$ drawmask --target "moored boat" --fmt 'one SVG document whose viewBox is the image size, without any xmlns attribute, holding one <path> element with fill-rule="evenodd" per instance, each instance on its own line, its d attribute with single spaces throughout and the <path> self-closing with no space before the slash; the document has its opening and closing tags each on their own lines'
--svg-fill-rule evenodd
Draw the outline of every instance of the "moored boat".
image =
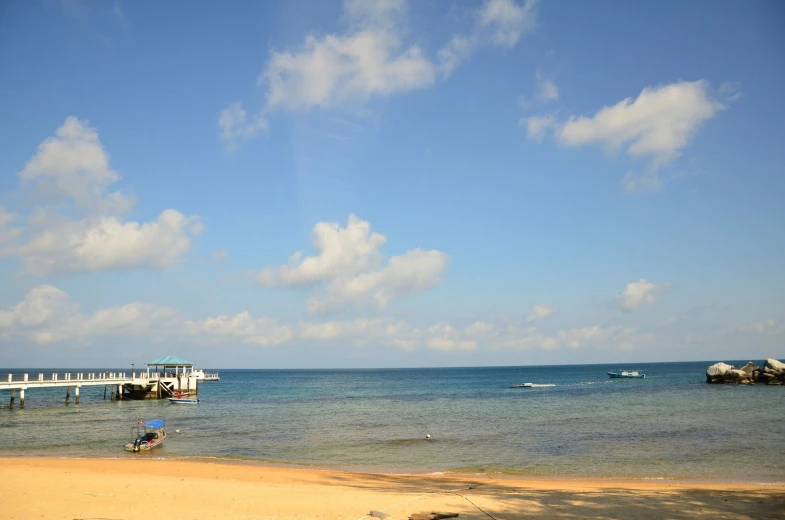
<svg viewBox="0 0 785 520">
<path fill-rule="evenodd" d="M 620 370 L 617 372 L 609 372 L 607 373 L 610 378 L 645 378 L 645 374 L 639 370 Z"/>
<path fill-rule="evenodd" d="M 206 372 L 202 369 L 193 369 L 193 373 L 199 381 L 206 382 L 210 381 L 215 382 L 220 381 L 219 372 L 210 373 Z"/>
<path fill-rule="evenodd" d="M 125 449 L 132 452 L 147 451 L 159 446 L 163 443 L 167 435 L 164 430 L 165 421 L 157 419 L 144 422 L 140 420 L 138 424 L 132 428 L 132 433 L 136 433 L 136 438 L 125 445 Z"/>
<path fill-rule="evenodd" d="M 547 384 L 527 383 L 524 383 L 520 384 L 515 384 L 510 386 L 510 388 L 539 388 L 554 387 L 557 385 L 553 384 Z"/>
<path fill-rule="evenodd" d="M 187 393 L 180 392 L 176 392 L 173 397 L 167 398 L 171 403 L 178 404 L 199 404 L 201 400 L 197 397 L 192 397 Z"/>
</svg>

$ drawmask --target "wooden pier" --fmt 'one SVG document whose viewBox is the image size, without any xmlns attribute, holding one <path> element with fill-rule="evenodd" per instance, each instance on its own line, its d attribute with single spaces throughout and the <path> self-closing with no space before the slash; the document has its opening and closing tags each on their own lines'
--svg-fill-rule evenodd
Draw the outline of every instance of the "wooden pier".
<svg viewBox="0 0 785 520">
<path fill-rule="evenodd" d="M 10 399 L 9 408 L 14 409 L 16 392 L 19 391 L 19 408 L 25 408 L 25 391 L 40 388 L 65 387 L 65 404 L 70 403 L 72 389 L 75 404 L 79 404 L 81 387 L 104 385 L 104 400 L 109 390 L 110 400 L 135 399 L 159 399 L 171 397 L 177 392 L 193 395 L 197 395 L 199 378 L 193 369 L 193 365 L 178 358 L 166 357 L 166 363 L 150 362 L 146 371 L 134 372 L 91 372 L 39 373 L 32 376 L 28 374 L 9 374 L 0 376 L 0 390 L 10 390 Z M 169 363 L 173 358 L 177 363 Z M 150 372 L 152 366 L 156 371 Z M 159 367 L 164 370 L 159 372 Z"/>
</svg>

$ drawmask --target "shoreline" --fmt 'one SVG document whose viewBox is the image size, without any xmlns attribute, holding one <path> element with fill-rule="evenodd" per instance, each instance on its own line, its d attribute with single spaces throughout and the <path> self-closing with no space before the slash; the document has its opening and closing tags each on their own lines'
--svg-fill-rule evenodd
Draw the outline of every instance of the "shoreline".
<svg viewBox="0 0 785 520">
<path fill-rule="evenodd" d="M 170 459 L 133 459 L 0 457 L 0 479 L 8 485 L 0 487 L 0 503 L 4 504 L 4 518 L 94 518 L 131 519 L 152 511 L 181 513 L 186 509 L 200 518 L 337 518 L 351 520 L 367 519 L 371 510 L 385 511 L 397 520 L 416 512 L 445 511 L 460 513 L 459 520 L 494 518 L 498 520 L 536 516 L 542 518 L 628 518 L 632 507 L 637 518 L 736 518 L 740 517 L 777 518 L 785 514 L 785 485 L 705 483 L 584 479 L 496 478 L 490 475 L 422 474 L 398 475 L 281 467 Z"/>
<path fill-rule="evenodd" d="M 634 485 L 638 483 L 666 484 L 692 486 L 764 487 L 785 489 L 785 480 L 765 481 L 758 479 L 748 479 L 744 480 L 714 477 L 596 477 L 520 474 L 508 472 L 468 472 L 452 470 L 411 471 L 388 470 L 377 468 L 367 468 L 332 466 L 317 466 L 284 462 L 202 456 L 196 457 L 159 456 L 154 454 L 130 455 L 120 451 L 117 456 L 92 456 L 88 457 L 61 455 L 0 455 L 0 462 L 7 460 L 42 460 L 109 461 L 115 462 L 136 461 L 170 462 L 248 467 L 342 474 L 421 478 L 488 478 L 501 481 L 575 483 L 612 483 L 620 485 Z"/>
</svg>

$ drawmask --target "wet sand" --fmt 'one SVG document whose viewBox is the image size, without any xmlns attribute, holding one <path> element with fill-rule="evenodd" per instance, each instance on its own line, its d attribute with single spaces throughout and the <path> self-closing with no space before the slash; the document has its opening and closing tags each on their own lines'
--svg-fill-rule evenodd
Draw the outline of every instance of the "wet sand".
<svg viewBox="0 0 785 520">
<path fill-rule="evenodd" d="M 642 481 L 501 479 L 490 476 L 424 475 L 381 475 L 201 462 L 140 459 L 74 459 L 0 458 L 0 519 L 123 519 L 154 518 L 227 519 L 333 519 L 366 520 L 371 509 L 391 514 L 388 520 L 407 519 L 411 514 L 436 511 L 459 513 L 459 520 L 539 518 L 652 518 L 686 519 L 697 518 L 785 518 L 785 485 L 688 484 L 669 481 L 658 482 Z"/>
</svg>

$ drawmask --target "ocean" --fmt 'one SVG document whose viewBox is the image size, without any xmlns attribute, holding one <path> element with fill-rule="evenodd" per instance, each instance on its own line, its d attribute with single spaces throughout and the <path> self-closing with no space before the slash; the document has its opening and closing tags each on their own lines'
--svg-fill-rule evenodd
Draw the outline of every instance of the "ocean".
<svg viewBox="0 0 785 520">
<path fill-rule="evenodd" d="M 633 366 L 604 365 L 402 369 L 305 370 L 220 370 L 221 381 L 199 384 L 200 405 L 174 405 L 166 401 L 103 401 L 103 387 L 82 387 L 79 405 L 64 405 L 64 389 L 28 389 L 24 409 L 0 410 L 0 456 L 203 459 L 327 469 L 398 473 L 483 473 L 532 477 L 563 478 L 685 479 L 695 481 L 785 483 L 785 388 L 772 386 L 706 385 L 705 371 L 710 362 L 640 364 Z M 162 447 L 147 453 L 125 453 L 123 444 L 131 440 L 131 427 L 140 419 L 165 419 L 168 438 Z M 644 370 L 646 379 L 609 379 L 606 372 L 623 368 Z M 522 382 L 553 383 L 555 387 L 512 389 L 508 386 Z M 52 373 L 52 369 L 24 369 L 11 373 Z M 8 407 L 9 391 L 2 391 L 0 405 Z M 102 369 L 74 369 L 70 372 L 97 372 Z"/>
</svg>

